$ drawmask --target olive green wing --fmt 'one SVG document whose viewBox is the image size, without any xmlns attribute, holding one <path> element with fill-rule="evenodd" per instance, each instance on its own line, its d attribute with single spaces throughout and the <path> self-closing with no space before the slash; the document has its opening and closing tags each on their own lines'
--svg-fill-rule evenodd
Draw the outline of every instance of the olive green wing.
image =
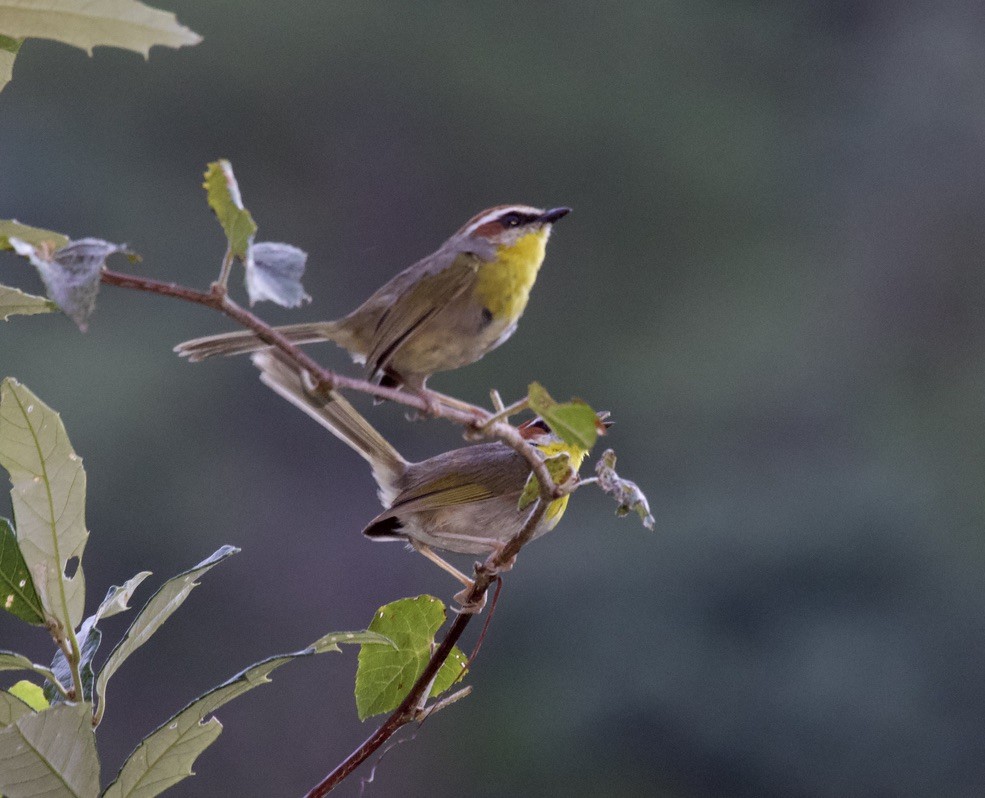
<svg viewBox="0 0 985 798">
<path fill-rule="evenodd" d="M 377 520 L 393 515 L 466 504 L 521 492 L 530 470 L 525 459 L 501 443 L 491 443 L 471 446 L 445 453 L 419 463 L 411 464 L 406 473 L 405 482 L 387 512 L 379 516 Z"/>
<path fill-rule="evenodd" d="M 380 316 L 375 329 L 370 336 L 370 344 L 366 359 L 372 377 L 386 370 L 388 365 L 403 346 L 412 341 L 426 329 L 429 321 L 437 314 L 460 297 L 472 291 L 476 284 L 478 267 L 483 261 L 471 252 L 449 253 L 449 261 L 446 267 L 432 273 L 425 273 L 406 286 L 405 290 L 393 299 L 392 303 Z"/>
</svg>

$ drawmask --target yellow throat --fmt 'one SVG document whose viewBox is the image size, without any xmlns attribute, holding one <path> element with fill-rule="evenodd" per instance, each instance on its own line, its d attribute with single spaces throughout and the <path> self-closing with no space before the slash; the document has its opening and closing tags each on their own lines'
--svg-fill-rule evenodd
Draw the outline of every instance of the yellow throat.
<svg viewBox="0 0 985 798">
<path fill-rule="evenodd" d="M 529 294 L 545 256 L 548 229 L 542 228 L 522 236 L 513 243 L 498 246 L 496 258 L 479 267 L 475 296 L 490 312 L 495 320 L 515 321 L 522 315 L 528 300 Z"/>
</svg>

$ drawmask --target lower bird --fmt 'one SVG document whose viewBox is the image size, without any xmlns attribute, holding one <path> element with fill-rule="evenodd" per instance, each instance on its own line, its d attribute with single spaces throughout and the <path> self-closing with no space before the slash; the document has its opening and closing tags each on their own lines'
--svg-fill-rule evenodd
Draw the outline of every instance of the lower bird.
<svg viewBox="0 0 985 798">
<path fill-rule="evenodd" d="M 305 323 L 276 328 L 295 344 L 330 340 L 349 351 L 355 361 L 366 364 L 369 378 L 424 394 L 426 380 L 435 372 L 451 370 L 475 362 L 512 335 L 527 304 L 529 295 L 545 256 L 546 246 L 553 224 L 571 210 L 565 206 L 547 210 L 524 205 L 502 205 L 479 212 L 434 252 L 395 276 L 346 317 L 333 321 Z M 208 336 L 179 344 L 174 350 L 194 362 L 215 355 L 232 355 L 258 351 L 269 346 L 249 331 Z"/>
<path fill-rule="evenodd" d="M 261 371 L 261 381 L 333 433 L 369 463 L 385 510 L 370 521 L 362 533 L 375 540 L 403 540 L 471 589 L 472 581 L 433 550 L 484 556 L 497 551 L 522 529 L 529 511 L 518 510 L 518 502 L 532 471 L 527 459 L 500 442 L 473 445 L 449 451 L 419 462 L 409 462 L 335 390 L 324 396 L 311 390 L 305 375 L 273 350 L 253 354 L 253 362 Z M 572 470 L 576 473 L 588 451 L 561 441 L 539 418 L 521 427 L 524 437 L 548 457 L 567 452 Z M 569 495 L 551 501 L 535 533 L 534 539 L 555 528 L 566 509 Z M 467 590 L 455 596 L 460 601 Z"/>
</svg>

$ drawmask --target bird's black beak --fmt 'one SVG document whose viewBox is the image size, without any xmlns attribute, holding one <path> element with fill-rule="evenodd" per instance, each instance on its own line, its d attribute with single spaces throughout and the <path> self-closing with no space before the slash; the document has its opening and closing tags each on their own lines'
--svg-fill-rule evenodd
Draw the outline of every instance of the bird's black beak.
<svg viewBox="0 0 985 798">
<path fill-rule="evenodd" d="M 568 207 L 558 207 L 544 212 L 539 218 L 539 222 L 547 224 L 551 224 L 568 214 L 572 209 Z"/>
</svg>

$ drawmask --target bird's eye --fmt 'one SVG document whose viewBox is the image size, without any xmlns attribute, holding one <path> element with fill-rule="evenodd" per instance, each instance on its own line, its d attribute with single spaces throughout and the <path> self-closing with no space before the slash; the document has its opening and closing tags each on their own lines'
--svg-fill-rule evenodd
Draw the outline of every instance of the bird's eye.
<svg viewBox="0 0 985 798">
<path fill-rule="evenodd" d="M 499 222 L 505 227 L 516 227 L 520 225 L 525 221 L 523 216 L 516 212 L 509 212 L 500 217 Z"/>
</svg>

